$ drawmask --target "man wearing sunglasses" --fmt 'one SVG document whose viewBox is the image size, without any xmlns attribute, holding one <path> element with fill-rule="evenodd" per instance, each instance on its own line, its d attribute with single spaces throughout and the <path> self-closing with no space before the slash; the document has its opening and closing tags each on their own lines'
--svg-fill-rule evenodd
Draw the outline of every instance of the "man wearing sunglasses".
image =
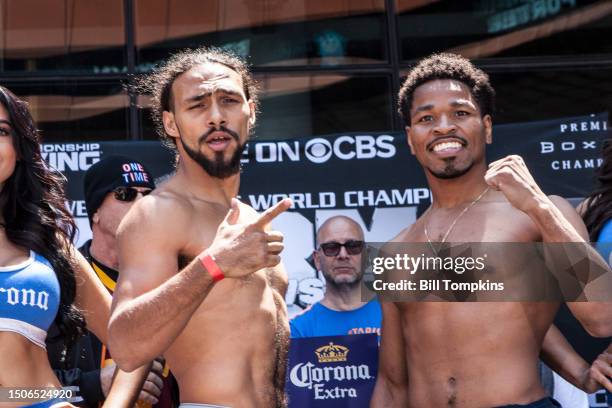
<svg viewBox="0 0 612 408">
<path fill-rule="evenodd" d="M 380 305 L 371 292 L 366 302 L 363 301 L 361 284 L 364 273 L 364 234 L 359 224 L 350 218 L 343 216 L 335 216 L 325 221 L 318 230 L 316 239 L 317 247 L 314 252 L 313 256 L 316 267 L 323 275 L 326 281 L 326 290 L 323 299 L 290 321 L 291 333 L 291 338 L 373 333 L 380 335 L 381 319 L 382 319 Z"/>
<path fill-rule="evenodd" d="M 92 232 L 92 239 L 88 240 L 79 250 L 89 262 L 105 287 L 112 293 L 118 278 L 118 267 L 116 233 L 121 221 L 136 201 L 151 192 L 155 187 L 153 176 L 140 162 L 124 156 L 106 156 L 89 168 L 84 177 L 84 189 L 86 206 Z M 52 342 L 48 348 L 50 360 L 63 384 L 80 386 L 80 395 L 84 398 L 84 406 L 96 407 L 103 402 L 109 392 L 116 365 L 112 361 L 105 347 L 92 333 L 88 333 L 62 362 L 60 343 Z M 140 399 L 152 403 L 157 403 L 155 407 L 171 407 L 172 386 L 164 386 L 162 371 L 163 366 L 159 361 L 155 361 L 141 392 Z M 165 381 L 171 381 L 171 377 Z"/>
<path fill-rule="evenodd" d="M 155 187 L 153 177 L 141 162 L 123 156 L 114 155 L 104 157 L 86 172 L 84 180 L 85 201 L 92 232 L 92 239 L 85 244 L 84 248 L 88 248 L 93 258 L 114 269 L 118 268 L 116 235 L 119 224 L 136 200 L 149 194 Z"/>
</svg>

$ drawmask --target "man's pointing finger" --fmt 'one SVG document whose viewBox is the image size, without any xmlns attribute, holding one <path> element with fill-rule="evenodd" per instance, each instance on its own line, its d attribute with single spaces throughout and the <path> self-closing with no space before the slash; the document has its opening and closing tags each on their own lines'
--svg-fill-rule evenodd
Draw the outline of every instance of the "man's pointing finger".
<svg viewBox="0 0 612 408">
<path fill-rule="evenodd" d="M 288 198 L 285 198 L 272 207 L 268 209 L 263 213 L 260 216 L 252 225 L 253 227 L 257 227 L 262 229 L 266 227 L 273 219 L 291 207 L 292 203 L 292 200 Z"/>
</svg>

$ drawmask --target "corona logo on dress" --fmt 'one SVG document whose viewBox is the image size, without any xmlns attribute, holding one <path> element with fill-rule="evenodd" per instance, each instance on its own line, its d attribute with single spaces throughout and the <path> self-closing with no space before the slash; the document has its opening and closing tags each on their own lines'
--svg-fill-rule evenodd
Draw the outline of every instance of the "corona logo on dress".
<svg viewBox="0 0 612 408">
<path fill-rule="evenodd" d="M 332 341 L 329 345 L 323 346 L 315 350 L 315 353 L 318 359 L 319 363 L 339 362 L 347 361 L 347 357 L 349 350 L 348 348 L 340 345 L 334 345 Z"/>
<path fill-rule="evenodd" d="M 32 289 L 19 289 L 12 287 L 8 288 L 0 287 L 0 293 L 6 294 L 6 303 L 12 306 L 20 304 L 24 306 L 38 307 L 43 310 L 48 310 L 49 294 L 45 291 L 36 291 Z"/>
</svg>

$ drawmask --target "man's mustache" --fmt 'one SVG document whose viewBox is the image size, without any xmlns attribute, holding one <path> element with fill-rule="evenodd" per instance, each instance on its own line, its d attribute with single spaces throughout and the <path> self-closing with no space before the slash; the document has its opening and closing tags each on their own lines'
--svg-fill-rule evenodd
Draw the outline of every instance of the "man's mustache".
<svg viewBox="0 0 612 408">
<path fill-rule="evenodd" d="M 207 132 L 199 138 L 199 144 L 202 144 L 212 133 L 221 131 L 222 132 L 226 133 L 232 137 L 235 141 L 239 143 L 240 142 L 240 138 L 237 132 L 231 130 L 224 126 L 219 126 L 219 128 L 212 128 Z"/>
</svg>

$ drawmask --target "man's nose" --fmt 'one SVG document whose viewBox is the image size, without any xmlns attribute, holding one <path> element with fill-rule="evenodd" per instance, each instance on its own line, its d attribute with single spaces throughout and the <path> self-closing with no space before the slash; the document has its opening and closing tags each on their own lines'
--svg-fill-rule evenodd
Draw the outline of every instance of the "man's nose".
<svg viewBox="0 0 612 408">
<path fill-rule="evenodd" d="M 217 102 L 213 101 L 210 108 L 209 112 L 208 125 L 217 129 L 222 126 L 226 126 L 226 119 L 224 110 Z"/>
<path fill-rule="evenodd" d="M 436 125 L 433 130 L 435 134 L 439 134 L 446 135 L 444 134 L 454 133 L 456 130 L 456 126 L 454 121 L 446 115 L 442 115 L 436 123 Z"/>
<path fill-rule="evenodd" d="M 344 245 L 340 247 L 340 251 L 337 256 L 337 258 L 345 259 L 350 257 L 347 251 L 345 246 Z"/>
</svg>

